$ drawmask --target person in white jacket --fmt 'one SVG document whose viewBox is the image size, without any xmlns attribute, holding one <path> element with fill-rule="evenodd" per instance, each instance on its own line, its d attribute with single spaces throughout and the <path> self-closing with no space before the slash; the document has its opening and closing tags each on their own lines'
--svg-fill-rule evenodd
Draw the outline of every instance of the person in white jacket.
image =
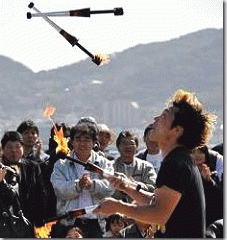
<svg viewBox="0 0 227 240">
<path fill-rule="evenodd" d="M 55 163 L 52 175 L 51 176 L 51 180 L 57 199 L 57 213 L 59 216 L 75 209 L 82 208 L 98 204 L 99 201 L 105 197 L 111 196 L 113 192 L 109 182 L 99 174 L 85 170 L 84 166 L 66 159 L 60 159 Z M 72 126 L 70 136 L 73 148 L 71 155 L 72 158 L 79 160 L 85 163 L 89 162 L 97 165 L 109 173 L 113 173 L 113 169 L 112 162 L 94 152 L 93 147 L 97 140 L 98 129 L 96 124 L 91 122 L 82 121 L 73 127 Z M 63 220 L 62 222 L 67 225 L 73 223 L 82 229 L 85 239 L 86 237 L 97 238 L 102 237 L 102 227 L 104 228 L 101 223 L 105 221 L 98 216 L 93 214 L 88 214 L 80 218 L 71 217 Z"/>
</svg>

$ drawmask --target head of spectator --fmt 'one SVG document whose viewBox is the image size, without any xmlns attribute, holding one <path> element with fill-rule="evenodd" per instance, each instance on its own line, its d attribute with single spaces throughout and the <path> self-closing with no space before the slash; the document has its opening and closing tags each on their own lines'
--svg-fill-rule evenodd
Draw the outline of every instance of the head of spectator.
<svg viewBox="0 0 227 240">
<path fill-rule="evenodd" d="M 71 128 L 70 134 L 70 138 L 73 149 L 77 157 L 82 161 L 87 161 L 91 155 L 95 144 L 97 142 L 98 136 L 98 130 L 97 125 L 87 121 L 83 121 L 81 122 L 79 121 L 76 125 Z"/>
<path fill-rule="evenodd" d="M 113 214 L 108 217 L 106 221 L 106 232 L 110 232 L 112 237 L 118 237 L 120 233 L 121 230 L 125 227 L 126 227 L 126 222 L 124 217 L 123 216 L 123 215 L 116 213 L 117 214 Z"/>
<path fill-rule="evenodd" d="M 39 139 L 39 132 L 38 128 L 32 120 L 27 120 L 25 121 L 24 121 L 18 126 L 17 131 L 22 135 L 24 143 L 25 154 L 31 151 L 35 145 L 37 145 L 40 140 Z"/>
<path fill-rule="evenodd" d="M 195 163 L 198 167 L 200 169 L 201 169 L 203 164 L 205 164 L 209 166 L 210 167 L 209 155 L 208 148 L 207 146 L 203 146 L 203 147 L 196 148 L 191 151 L 191 155 Z"/>
<path fill-rule="evenodd" d="M 86 122 L 84 123 L 89 123 L 95 125 L 97 128 L 97 123 L 95 119 L 96 118 L 94 118 L 90 116 L 88 117 L 81 117 L 79 121 L 78 120 L 77 124 L 83 123 Z"/>
<path fill-rule="evenodd" d="M 94 117 L 88 116 L 90 117 L 81 117 L 79 121 L 78 120 L 77 124 L 84 123 L 88 123 L 92 124 L 97 128 L 98 128 L 97 123 Z M 97 140 L 94 144 L 93 150 L 96 152 L 98 152 L 100 148 L 100 145 L 98 141 Z"/>
<path fill-rule="evenodd" d="M 6 131 L 1 140 L 2 149 L 2 153 L 3 159 L 10 161 L 8 162 L 17 163 L 22 157 L 24 152 L 23 145 L 23 138 L 21 134 L 19 132 L 15 131 Z"/>
<path fill-rule="evenodd" d="M 100 150 L 104 153 L 105 153 L 105 149 L 113 142 L 113 133 L 110 129 L 106 124 L 100 124 L 96 125 L 98 126 L 99 133 L 98 134 L 98 141 L 100 145 Z"/>
<path fill-rule="evenodd" d="M 72 225 L 65 225 L 58 222 L 59 223 L 55 224 L 52 226 L 50 234 L 51 238 L 83 238 L 83 234 L 81 229 Z"/>
<path fill-rule="evenodd" d="M 202 146 L 204 147 L 199 147 L 192 150 L 191 152 L 191 156 L 205 180 L 209 181 L 211 177 L 214 180 L 219 182 L 218 178 L 218 174 L 216 169 L 213 165 L 212 167 L 211 159 L 212 155 L 209 152 L 209 150 L 207 146 Z"/>
<path fill-rule="evenodd" d="M 123 162 L 126 164 L 131 164 L 137 151 L 138 145 L 138 140 L 137 136 L 133 133 L 127 130 L 126 131 L 122 131 L 118 136 L 116 141 L 116 145 L 121 157 L 122 162 Z"/>
<path fill-rule="evenodd" d="M 155 141 L 159 141 L 159 144 L 166 145 L 167 142 L 169 146 L 172 142 L 178 145 L 181 145 L 185 147 L 189 150 L 202 146 L 206 145 L 209 141 L 213 129 L 212 127 L 216 119 L 216 115 L 206 112 L 204 107 L 198 100 L 195 95 L 189 92 L 183 90 L 179 90 L 174 93 L 172 98 L 167 102 L 168 106 L 164 110 L 161 115 L 155 118 L 154 125 L 149 135 L 151 139 Z"/>
<path fill-rule="evenodd" d="M 69 229 L 65 238 L 83 238 L 82 230 L 80 228 L 76 227 L 73 227 Z"/>
<path fill-rule="evenodd" d="M 149 155 L 155 155 L 159 153 L 160 151 L 159 146 L 157 141 L 154 141 L 150 140 L 149 133 L 150 129 L 151 130 L 153 126 L 153 124 L 151 124 L 147 126 L 144 131 L 143 139 L 146 145 L 147 150 Z"/>
</svg>

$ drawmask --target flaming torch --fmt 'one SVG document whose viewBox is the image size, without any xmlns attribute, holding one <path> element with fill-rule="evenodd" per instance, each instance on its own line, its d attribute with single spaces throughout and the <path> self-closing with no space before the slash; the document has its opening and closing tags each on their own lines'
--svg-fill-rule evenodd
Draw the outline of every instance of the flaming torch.
<svg viewBox="0 0 227 240">
<path fill-rule="evenodd" d="M 44 224 L 46 225 L 39 227 L 35 227 L 35 237 L 38 238 L 50 238 L 50 233 L 53 225 L 57 223 L 57 221 L 53 221 L 55 222 L 48 222 Z"/>
<path fill-rule="evenodd" d="M 56 130 L 57 130 L 57 129 L 51 117 L 53 116 L 56 110 L 57 109 L 53 106 L 49 105 L 48 107 L 47 105 L 43 113 L 44 118 L 46 118 L 51 121 L 52 124 Z"/>
<path fill-rule="evenodd" d="M 55 132 L 54 139 L 57 143 L 58 144 L 56 150 L 57 155 L 61 158 L 64 158 L 69 154 L 70 150 L 68 147 L 68 142 L 69 140 L 64 137 L 63 128 L 61 127 L 59 131 L 57 129 L 55 125 L 53 126 L 55 126 L 54 131 Z"/>
<path fill-rule="evenodd" d="M 63 29 L 61 28 L 46 16 L 44 15 L 41 17 L 45 20 L 67 40 L 72 46 L 73 47 L 76 45 L 92 59 L 92 61 L 98 65 L 103 65 L 109 62 L 109 57 L 110 56 L 106 55 L 105 58 L 103 54 L 96 54 L 94 55 L 91 53 L 85 48 L 80 44 L 78 42 L 79 40 L 75 37 L 71 35 Z M 30 8 L 31 8 L 38 13 L 42 13 L 35 7 L 34 8 L 34 3 L 32 2 L 27 6 Z M 27 13 L 27 18 L 30 19 L 31 17 L 31 13 Z"/>
<path fill-rule="evenodd" d="M 52 122 L 52 125 L 54 129 L 54 139 L 57 143 L 57 145 L 56 152 L 57 152 L 59 157 L 63 157 L 64 158 L 69 154 L 70 150 L 68 147 L 68 142 L 69 140 L 64 137 L 64 134 L 62 126 L 59 131 L 56 126 L 51 117 L 53 116 L 56 110 L 57 109 L 53 106 L 47 106 L 44 111 L 43 116 L 48 119 Z"/>
<path fill-rule="evenodd" d="M 56 110 L 56 108 L 55 107 L 50 105 L 51 106 L 47 106 L 44 111 L 43 114 L 44 117 L 50 120 L 51 120 L 51 118 L 54 114 Z"/>
</svg>

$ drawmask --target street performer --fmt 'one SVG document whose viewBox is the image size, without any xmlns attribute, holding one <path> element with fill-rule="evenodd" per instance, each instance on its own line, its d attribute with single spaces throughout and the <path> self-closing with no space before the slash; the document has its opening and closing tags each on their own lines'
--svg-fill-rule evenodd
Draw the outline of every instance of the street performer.
<svg viewBox="0 0 227 240">
<path fill-rule="evenodd" d="M 164 231 L 157 237 L 172 238 L 205 238 L 205 207 L 204 192 L 201 178 L 198 169 L 194 164 L 190 156 L 190 150 L 208 143 L 216 116 L 210 113 L 204 111 L 204 107 L 193 94 L 179 89 L 168 102 L 168 107 L 164 109 L 161 115 L 154 118 L 153 127 L 149 134 L 150 140 L 158 142 L 164 159 L 163 160 L 156 181 L 156 188 L 153 193 L 146 192 L 142 190 L 138 191 L 130 187 L 127 183 L 129 180 L 125 178 L 113 177 L 109 180 L 115 188 L 124 192 L 129 195 L 140 204 L 138 205 L 131 204 L 110 198 L 105 199 L 101 201 L 99 206 L 93 212 L 105 215 L 110 215 L 117 212 L 125 215 L 138 221 L 151 224 L 158 224 Z"/>
</svg>

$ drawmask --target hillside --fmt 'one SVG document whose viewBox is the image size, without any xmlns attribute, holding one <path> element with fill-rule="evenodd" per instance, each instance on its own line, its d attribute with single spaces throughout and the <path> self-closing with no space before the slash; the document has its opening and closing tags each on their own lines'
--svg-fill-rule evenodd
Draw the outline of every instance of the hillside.
<svg viewBox="0 0 227 240">
<path fill-rule="evenodd" d="M 95 117 L 98 122 L 104 122 L 115 128 L 135 127 L 141 129 L 157 114 L 161 111 L 165 101 L 176 90 L 180 88 L 196 92 L 199 99 L 206 104 L 208 110 L 215 112 L 218 116 L 218 124 L 223 123 L 223 30 L 209 29 L 200 31 L 185 35 L 179 38 L 164 42 L 158 42 L 138 45 L 121 52 L 117 52 L 111 55 L 111 62 L 107 65 L 98 67 L 89 59 L 49 71 L 34 73 L 23 65 L 4 56 L 0 56 L 0 111 L 1 115 L 0 124 L 1 132 L 18 125 L 24 119 L 31 118 L 39 124 L 41 128 L 49 130 L 49 121 L 42 119 L 42 112 L 47 103 L 57 106 L 55 119 L 72 125 L 79 117 L 91 115 Z"/>
</svg>

